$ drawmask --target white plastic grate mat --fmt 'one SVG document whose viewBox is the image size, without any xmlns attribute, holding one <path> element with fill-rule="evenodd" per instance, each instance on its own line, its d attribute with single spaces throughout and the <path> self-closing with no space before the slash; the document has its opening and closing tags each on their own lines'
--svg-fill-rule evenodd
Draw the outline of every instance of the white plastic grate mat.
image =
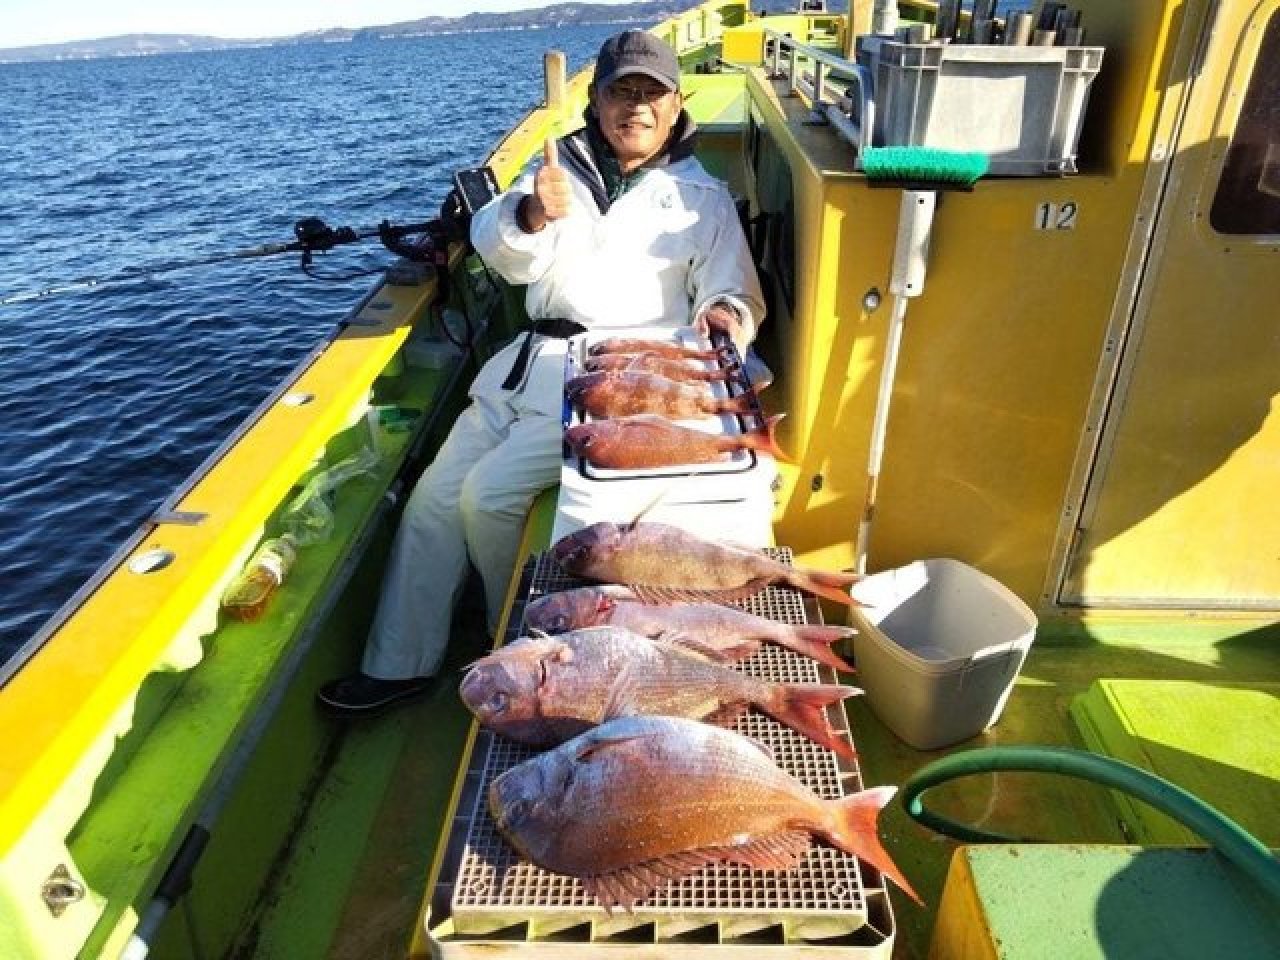
<svg viewBox="0 0 1280 960">
<path fill-rule="evenodd" d="M 453 877 L 451 911 L 455 933 L 465 936 L 502 935 L 518 928 L 526 939 L 558 934 L 596 941 L 633 931 L 657 943 L 713 927 L 716 941 L 744 938 L 781 943 L 850 942 L 884 946 L 893 934 L 867 927 L 869 912 L 876 927 L 891 926 L 882 878 L 856 859 L 817 840 L 799 866 L 782 874 L 727 864 L 712 865 L 691 876 L 665 886 L 627 912 L 616 908 L 610 916 L 574 879 L 547 872 L 519 858 L 500 835 L 487 810 L 488 786 L 498 775 L 533 755 L 534 751 L 483 731 L 473 752 L 469 787 L 457 812 L 453 831 L 466 831 L 457 870 Z M 738 720 L 733 728 L 770 746 L 779 765 L 823 797 L 836 798 L 863 788 L 858 767 L 753 709 Z M 784 648 L 768 643 L 739 666 L 756 676 L 778 681 L 808 683 L 835 681 L 833 671 Z M 809 623 L 803 595 L 788 588 L 771 587 L 737 605 L 753 613 L 788 623 Z M 583 584 L 565 576 L 546 552 L 533 569 L 528 599 Z M 848 737 L 848 723 L 838 705 L 828 712 L 834 731 Z M 768 553 L 789 564 L 791 550 L 774 548 Z M 513 626 L 507 633 L 508 642 L 520 632 Z"/>
</svg>

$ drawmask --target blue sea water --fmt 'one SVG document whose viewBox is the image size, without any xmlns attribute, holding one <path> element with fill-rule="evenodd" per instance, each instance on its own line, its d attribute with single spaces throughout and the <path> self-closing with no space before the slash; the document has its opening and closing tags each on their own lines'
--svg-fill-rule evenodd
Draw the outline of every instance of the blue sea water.
<svg viewBox="0 0 1280 960">
<path fill-rule="evenodd" d="M 85 276 L 108 275 L 144 264 L 292 240 L 293 221 L 314 214 L 337 226 L 427 219 L 438 210 L 454 170 L 482 163 L 490 148 L 541 96 L 541 54 L 550 47 L 567 53 L 571 72 L 584 65 L 615 26 L 600 26 L 353 43 L 319 44 L 143 58 L 0 66 L 0 298 Z M 0 662 L 25 643 L 334 325 L 373 281 L 320 282 L 304 276 L 292 255 L 184 271 L 0 309 Z M 335 251 L 317 260 L 318 270 L 344 272 L 390 262 L 390 256 L 367 244 L 355 252 Z"/>
</svg>

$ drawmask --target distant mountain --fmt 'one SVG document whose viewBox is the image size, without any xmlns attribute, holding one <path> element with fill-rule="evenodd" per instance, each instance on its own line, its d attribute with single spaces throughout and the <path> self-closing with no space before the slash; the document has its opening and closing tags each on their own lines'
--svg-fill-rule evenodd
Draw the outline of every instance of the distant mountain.
<svg viewBox="0 0 1280 960">
<path fill-rule="evenodd" d="M 95 59 L 113 57 L 125 57 L 228 49 L 240 47 L 269 45 L 277 40 L 236 40 L 194 35 L 154 34 L 131 34 L 107 38 L 64 43 L 0 49 L 0 63 Z"/>
<path fill-rule="evenodd" d="M 653 23 L 695 6 L 700 0 L 640 0 L 628 4 L 568 3 L 501 13 L 473 13 L 458 17 L 427 17 L 416 20 L 357 29 L 335 28 L 276 38 L 230 39 L 196 35 L 134 34 L 91 40 L 13 48 L 0 48 L 0 63 L 75 60 L 223 50 L 240 48 L 320 42 L 373 41 L 425 35 L 519 29 L 542 29 L 574 25 L 612 23 Z"/>
</svg>

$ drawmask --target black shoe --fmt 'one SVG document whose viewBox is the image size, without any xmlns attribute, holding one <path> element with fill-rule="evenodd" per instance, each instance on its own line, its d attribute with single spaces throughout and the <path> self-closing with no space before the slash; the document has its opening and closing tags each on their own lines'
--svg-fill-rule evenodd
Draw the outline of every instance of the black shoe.
<svg viewBox="0 0 1280 960">
<path fill-rule="evenodd" d="M 371 716 L 397 703 L 424 696 L 433 691 L 436 685 L 437 677 L 418 677 L 402 679 L 383 679 L 371 677 L 362 673 L 356 673 L 325 685 L 317 691 L 316 698 L 320 706 L 327 712 L 335 716 L 354 717 Z"/>
</svg>

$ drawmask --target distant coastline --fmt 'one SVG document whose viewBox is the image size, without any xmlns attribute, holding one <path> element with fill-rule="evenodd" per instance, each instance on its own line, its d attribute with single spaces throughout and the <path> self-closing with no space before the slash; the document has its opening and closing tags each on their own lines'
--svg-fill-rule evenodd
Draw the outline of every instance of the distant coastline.
<svg viewBox="0 0 1280 960">
<path fill-rule="evenodd" d="M 404 22 L 353 29 L 340 27 L 283 37 L 242 39 L 230 39 L 207 36 L 164 34 L 135 34 L 90 40 L 0 49 L 0 64 L 86 60 L 202 52 L 284 45 L 378 41 L 435 35 L 512 30 L 545 29 L 588 24 L 656 22 L 695 6 L 700 0 L 639 0 L 628 4 L 569 3 L 500 13 L 473 13 L 458 17 L 428 17 Z"/>
</svg>

